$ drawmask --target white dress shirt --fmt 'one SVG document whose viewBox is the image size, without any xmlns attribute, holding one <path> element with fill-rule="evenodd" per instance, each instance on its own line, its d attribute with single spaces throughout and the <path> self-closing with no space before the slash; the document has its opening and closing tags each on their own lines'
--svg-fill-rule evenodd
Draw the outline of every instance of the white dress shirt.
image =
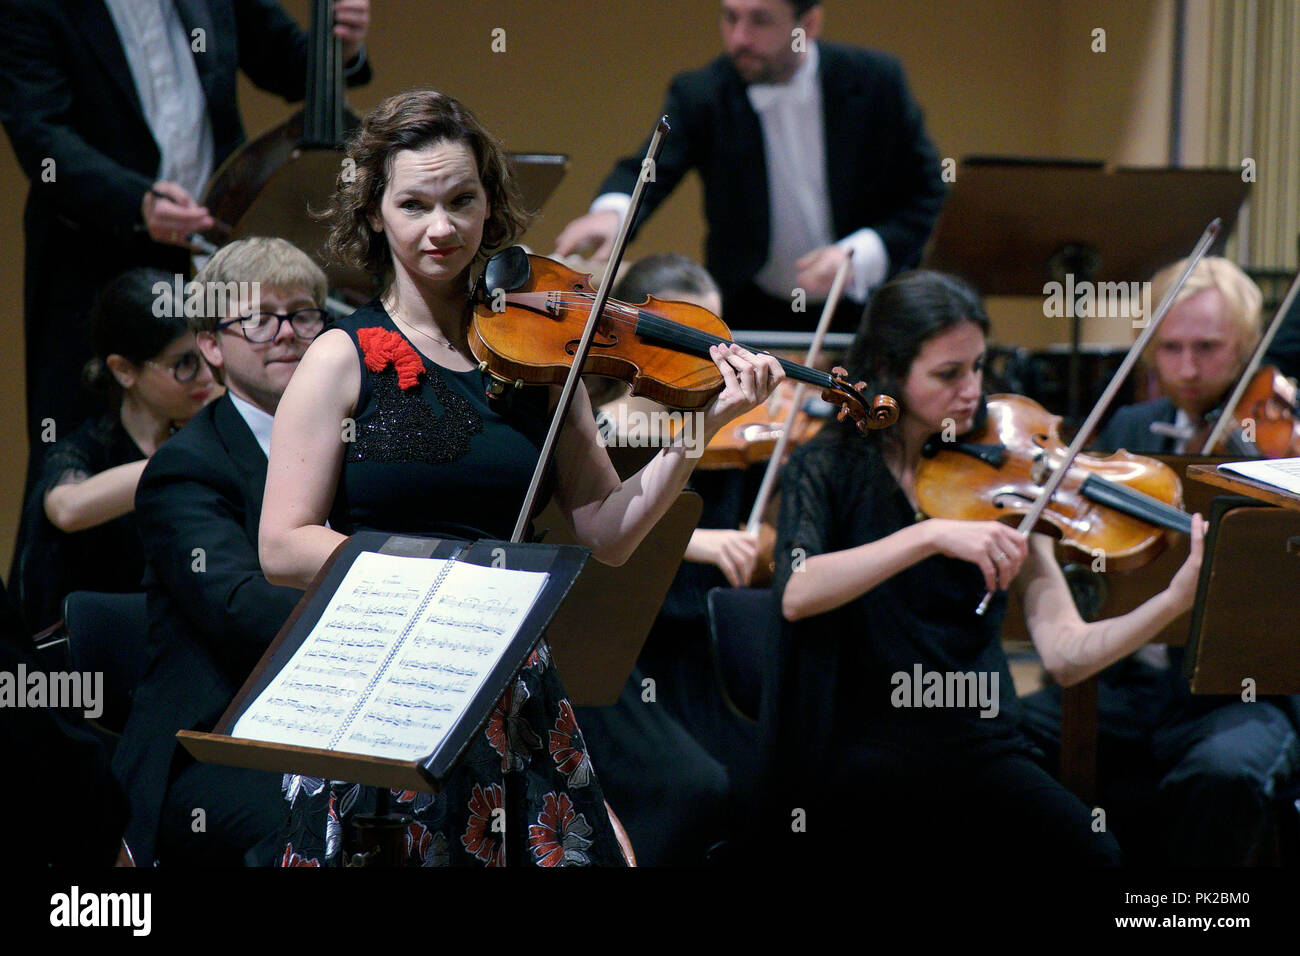
<svg viewBox="0 0 1300 956">
<path fill-rule="evenodd" d="M 228 394 L 258 443 L 269 460 L 269 456 L 273 421 L 273 416 L 269 414 L 259 407 L 247 401 L 238 395 L 232 390 L 228 389 Z"/>
<path fill-rule="evenodd" d="M 809 252 L 834 242 L 830 197 L 827 185 L 824 121 L 817 44 L 811 43 L 799 67 L 785 84 L 750 84 L 745 91 L 759 118 L 763 134 L 769 194 L 769 251 L 766 263 L 754 277 L 755 284 L 770 295 L 788 301 L 798 284 L 796 261 Z M 865 301 L 869 289 L 883 281 L 888 272 L 888 255 L 882 240 L 873 229 L 863 228 L 838 241 L 838 245 L 854 249 L 853 269 L 844 293 L 859 301 Z M 591 212 L 609 209 L 625 216 L 631 197 L 618 192 L 600 195 L 592 205 Z"/>
<path fill-rule="evenodd" d="M 1189 415 L 1179 407 L 1176 412 L 1173 429 L 1178 432 L 1190 435 L 1197 430 L 1198 426 L 1193 423 Z M 1176 438 L 1173 454 L 1188 454 L 1188 448 L 1191 438 Z"/>
<path fill-rule="evenodd" d="M 104 0 L 114 21 L 148 125 L 162 156 L 156 178 L 178 183 L 199 201 L 213 170 L 214 140 L 204 94 L 188 36 L 172 0 Z"/>
</svg>

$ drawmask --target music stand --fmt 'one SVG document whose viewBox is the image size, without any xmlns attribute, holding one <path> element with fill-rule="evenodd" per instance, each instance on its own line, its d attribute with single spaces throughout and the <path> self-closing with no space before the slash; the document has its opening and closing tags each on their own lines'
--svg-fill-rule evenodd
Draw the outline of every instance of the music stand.
<svg viewBox="0 0 1300 956">
<path fill-rule="evenodd" d="M 609 706 L 616 703 L 662 605 L 700 516 L 703 501 L 697 493 L 683 490 L 624 565 L 613 567 L 589 560 L 566 603 L 553 618 L 546 634 L 570 701 L 577 706 Z M 554 503 L 533 520 L 536 529 L 548 529 L 544 541 L 551 544 L 573 543 L 572 535 Z"/>
<path fill-rule="evenodd" d="M 1187 255 L 1208 222 L 1219 216 L 1225 225 L 1214 249 L 1221 250 L 1249 188 L 1236 169 L 1109 168 L 1096 161 L 968 156 L 962 163 L 923 257 L 923 267 L 959 274 L 986 295 L 1042 296 L 1044 284 L 1072 274 L 1076 288 L 1082 283 L 1147 281 L 1157 269 Z M 1079 352 L 1081 318 L 1072 307 L 1068 416 L 1076 425 L 1081 415 Z"/>
<path fill-rule="evenodd" d="M 1209 467 L 1199 466 L 1189 469 L 1189 478 L 1236 493 L 1216 499 L 1206 536 L 1205 549 L 1183 669 L 1194 693 L 1241 695 L 1248 677 L 1258 695 L 1300 694 L 1300 655 L 1297 651 L 1294 596 L 1300 589 L 1300 495 Z"/>
<path fill-rule="evenodd" d="M 526 208 L 532 212 L 539 212 L 561 182 L 567 170 L 569 157 L 565 154 L 509 153 L 507 159 Z"/>
</svg>

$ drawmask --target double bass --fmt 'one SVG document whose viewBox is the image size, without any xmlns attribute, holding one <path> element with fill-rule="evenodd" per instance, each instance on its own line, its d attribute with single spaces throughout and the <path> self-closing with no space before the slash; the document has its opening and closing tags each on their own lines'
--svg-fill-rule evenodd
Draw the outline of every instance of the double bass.
<svg viewBox="0 0 1300 956">
<path fill-rule="evenodd" d="M 360 119 L 345 106 L 342 44 L 333 33 L 333 0 L 312 0 L 304 107 L 282 123 L 247 142 L 228 157 L 213 175 L 203 201 L 216 221 L 227 227 L 210 230 L 206 238 L 217 246 L 247 236 L 276 236 L 289 241 L 319 261 L 329 228 L 311 214 L 321 209 L 334 191 L 341 170 L 342 152 L 346 136 L 360 124 Z M 372 278 L 363 272 L 333 263 L 324 263 L 330 286 L 358 305 L 378 291 Z"/>
</svg>

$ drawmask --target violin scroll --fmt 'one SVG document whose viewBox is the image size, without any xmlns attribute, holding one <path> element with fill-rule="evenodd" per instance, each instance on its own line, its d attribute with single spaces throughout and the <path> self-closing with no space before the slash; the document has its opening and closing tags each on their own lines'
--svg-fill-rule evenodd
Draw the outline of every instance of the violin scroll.
<svg viewBox="0 0 1300 956">
<path fill-rule="evenodd" d="M 897 401 L 888 395 L 877 394 L 869 402 L 864 398 L 868 385 L 863 380 L 851 385 L 848 380 L 846 368 L 835 366 L 830 375 L 831 387 L 823 390 L 822 396 L 825 401 L 841 406 L 837 416 L 839 422 L 851 417 L 862 434 L 889 427 L 896 423 L 900 410 Z"/>
</svg>

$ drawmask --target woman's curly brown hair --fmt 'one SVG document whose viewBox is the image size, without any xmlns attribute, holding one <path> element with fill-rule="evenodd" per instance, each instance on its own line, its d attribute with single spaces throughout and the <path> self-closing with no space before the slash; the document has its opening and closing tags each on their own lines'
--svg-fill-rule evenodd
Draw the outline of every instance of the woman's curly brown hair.
<svg viewBox="0 0 1300 956">
<path fill-rule="evenodd" d="M 484 259 L 512 243 L 524 231 L 531 217 L 523 204 L 501 145 L 461 103 L 444 93 L 430 89 L 415 89 L 392 95 L 369 112 L 347 143 L 335 193 L 323 212 L 331 230 L 325 247 L 332 259 L 378 276 L 385 275 L 393 260 L 385 236 L 371 227 L 369 217 L 376 212 L 388 182 L 395 154 L 402 150 L 418 150 L 442 142 L 464 142 L 472 151 L 490 207 L 477 259 Z"/>
</svg>

